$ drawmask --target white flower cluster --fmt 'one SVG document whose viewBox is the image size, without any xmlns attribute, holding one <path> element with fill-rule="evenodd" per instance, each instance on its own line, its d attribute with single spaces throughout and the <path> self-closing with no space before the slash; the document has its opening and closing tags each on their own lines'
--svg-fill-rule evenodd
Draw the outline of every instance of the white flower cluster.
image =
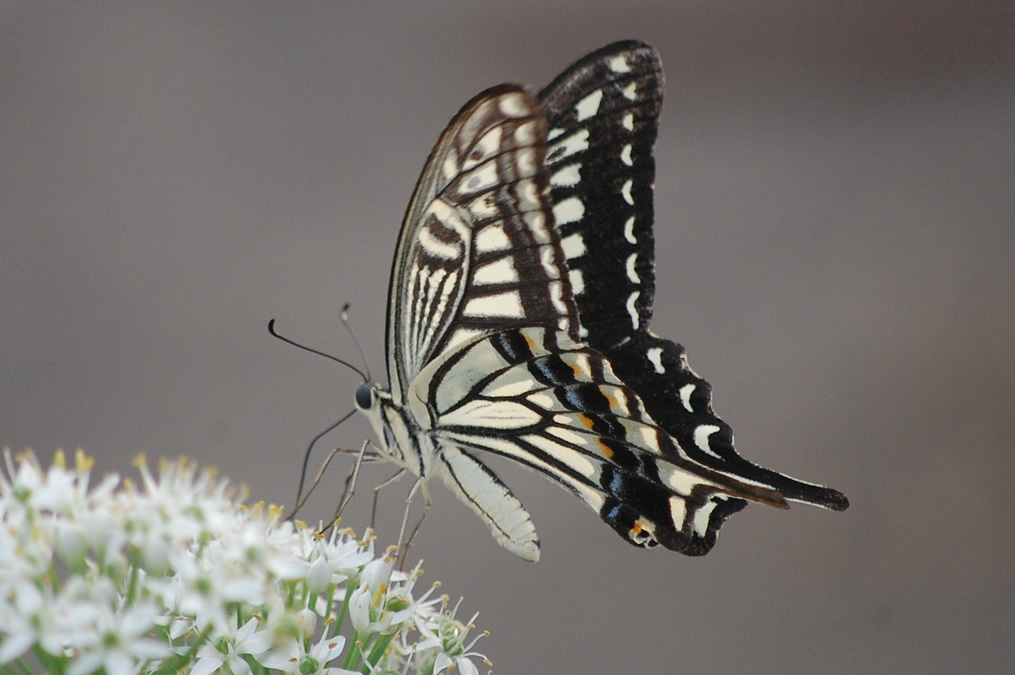
<svg viewBox="0 0 1015 675">
<path fill-rule="evenodd" d="M 391 555 L 375 557 L 372 541 L 358 541 L 350 530 L 335 531 L 323 538 L 316 530 L 283 521 L 277 508 L 242 507 L 226 482 L 190 462 L 164 463 L 156 477 L 140 459 L 141 485 L 111 475 L 89 488 L 91 460 L 79 451 L 72 470 L 61 452 L 47 471 L 29 451 L 14 459 L 5 450 L 0 491 L 0 673 L 48 672 L 81 675 L 103 672 L 107 675 L 193 673 L 408 673 L 436 675 L 456 667 L 464 675 L 479 673 L 471 659 L 489 660 L 471 650 L 478 638 L 468 639 L 471 623 L 456 620 L 457 605 L 449 612 L 446 596 L 430 599 L 437 584 L 416 598 L 413 594 L 420 567 L 407 574 L 394 569 Z"/>
</svg>

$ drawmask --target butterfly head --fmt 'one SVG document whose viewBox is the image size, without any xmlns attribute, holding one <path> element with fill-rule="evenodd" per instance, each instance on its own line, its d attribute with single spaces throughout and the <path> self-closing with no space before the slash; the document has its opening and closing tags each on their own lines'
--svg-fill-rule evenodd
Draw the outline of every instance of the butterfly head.
<svg viewBox="0 0 1015 675">
<path fill-rule="evenodd" d="M 355 394 L 355 404 L 358 410 L 365 412 L 374 407 L 376 399 L 374 393 L 375 387 L 366 382 L 362 382 L 357 388 Z"/>
<path fill-rule="evenodd" d="M 419 426 L 406 408 L 398 404 L 393 398 L 391 392 L 378 385 L 363 381 L 356 389 L 354 399 L 356 408 L 367 417 L 376 435 L 381 452 L 392 462 L 417 474 L 422 476 L 422 461 L 409 461 L 419 455 Z"/>
<path fill-rule="evenodd" d="M 386 430 L 384 406 L 381 400 L 387 398 L 390 403 L 390 396 L 385 397 L 383 392 L 378 385 L 364 382 L 357 386 L 354 396 L 354 402 L 357 409 L 368 418 L 378 437 L 386 445 L 389 435 Z"/>
</svg>

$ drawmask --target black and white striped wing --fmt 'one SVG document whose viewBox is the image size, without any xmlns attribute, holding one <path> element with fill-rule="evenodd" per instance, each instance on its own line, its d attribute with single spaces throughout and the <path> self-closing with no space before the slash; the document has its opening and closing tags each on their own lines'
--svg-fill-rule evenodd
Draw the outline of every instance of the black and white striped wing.
<svg viewBox="0 0 1015 675">
<path fill-rule="evenodd" d="M 547 159 L 553 206 L 581 322 L 581 337 L 608 358 L 616 374 L 641 397 L 649 414 L 674 438 L 686 454 L 705 467 L 770 487 L 787 498 L 841 511 L 849 505 L 845 496 L 835 490 L 797 480 L 748 462 L 735 451 L 732 430 L 711 408 L 711 386 L 689 368 L 683 346 L 655 335 L 649 330 L 655 289 L 653 223 L 654 147 L 662 98 L 663 77 L 657 52 L 645 43 L 626 41 L 607 46 L 574 63 L 538 95 L 549 124 Z M 741 500 L 729 500 L 716 517 L 724 517 L 745 506 Z"/>
<path fill-rule="evenodd" d="M 707 552 L 734 497 L 785 506 L 779 493 L 706 468 L 687 456 L 648 416 L 637 394 L 615 376 L 607 359 L 579 341 L 577 310 L 549 198 L 546 122 L 535 99 L 516 87 L 505 86 L 486 91 L 464 107 L 445 130 L 428 160 L 403 224 L 392 274 L 388 324 L 388 360 L 392 391 L 375 394 L 378 428 L 391 457 L 424 478 L 436 475 L 485 522 L 499 543 L 527 560 L 538 558 L 538 540 L 528 514 L 506 486 L 471 453 L 476 450 L 494 452 L 533 467 L 572 490 L 628 541 L 641 546 L 663 545 L 692 555 Z"/>
<path fill-rule="evenodd" d="M 577 312 L 566 278 L 566 272 L 559 240 L 552 229 L 544 166 L 546 123 L 533 97 L 517 86 L 503 85 L 485 91 L 466 104 L 441 135 L 424 168 L 403 222 L 390 280 L 386 343 L 392 398 L 402 402 L 409 383 L 434 357 L 480 334 L 509 327 L 538 325 L 570 333 L 577 331 Z"/>
<path fill-rule="evenodd" d="M 670 435 L 650 421 L 638 396 L 615 375 L 607 358 L 561 332 L 536 326 L 505 330 L 464 343 L 430 364 L 413 383 L 412 398 L 428 402 L 434 422 L 433 432 L 444 451 L 445 460 L 434 472 L 487 523 L 500 543 L 530 561 L 538 558 L 538 543 L 527 514 L 490 471 L 471 456 L 468 450 L 481 450 L 508 457 L 541 472 L 573 492 L 631 544 L 646 547 L 661 545 L 689 555 L 705 554 L 712 546 L 733 495 L 785 509 L 786 504 L 779 492 L 701 466 L 680 449 Z"/>
<path fill-rule="evenodd" d="M 565 335 L 577 335 L 578 319 L 549 205 L 545 168 L 546 123 L 534 98 L 518 86 L 504 85 L 484 91 L 464 106 L 443 132 L 426 163 L 403 222 L 390 279 L 386 342 L 390 393 L 376 389 L 360 406 L 371 418 L 390 458 L 425 479 L 436 475 L 487 524 L 499 543 L 524 559 L 538 560 L 538 538 L 527 511 L 494 473 L 457 443 L 437 437 L 433 406 L 443 387 L 457 387 L 453 379 L 432 377 L 432 364 L 451 360 L 462 361 L 466 369 L 481 370 L 488 364 L 470 361 L 465 346 L 494 332 L 522 326 L 538 327 Z M 488 434 L 498 434 L 497 420 L 489 420 Z"/>
<path fill-rule="evenodd" d="M 369 416 L 383 444 L 382 454 L 425 480 L 436 475 L 483 520 L 500 543 L 523 558 L 538 559 L 538 539 L 528 514 L 510 491 L 472 452 L 479 450 L 509 457 L 541 472 L 574 492 L 630 543 L 641 546 L 661 545 L 693 556 L 708 552 L 724 520 L 749 500 L 785 508 L 785 498 L 845 509 L 845 498 L 833 490 L 799 482 L 749 463 L 734 452 L 730 430 L 712 411 L 708 384 L 688 369 L 682 347 L 648 332 L 654 288 L 652 229 L 653 146 L 661 95 L 660 63 L 651 47 L 631 42 L 604 48 L 573 65 L 536 99 L 512 84 L 488 89 L 464 106 L 444 131 L 426 163 L 403 222 L 390 281 L 386 346 L 390 391 L 364 384 L 357 392 L 357 405 Z"/>
</svg>

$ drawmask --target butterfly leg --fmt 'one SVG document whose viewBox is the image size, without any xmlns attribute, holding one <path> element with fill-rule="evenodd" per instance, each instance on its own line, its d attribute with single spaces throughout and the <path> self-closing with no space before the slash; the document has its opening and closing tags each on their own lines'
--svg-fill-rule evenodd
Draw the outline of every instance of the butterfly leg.
<svg viewBox="0 0 1015 675">
<path fill-rule="evenodd" d="M 332 527 L 338 522 L 342 514 L 354 495 L 355 485 L 362 465 L 367 455 L 368 448 L 373 445 L 372 441 L 368 440 L 363 443 L 353 468 L 346 480 L 341 499 L 331 522 Z M 319 474 L 311 489 L 316 486 L 320 478 Z M 322 466 L 322 474 L 325 467 Z"/>
<path fill-rule="evenodd" d="M 324 462 L 312 486 L 305 496 L 303 490 L 309 462 L 314 447 L 318 441 L 335 429 L 343 422 L 347 419 L 349 415 L 345 415 L 327 428 L 316 435 L 310 442 L 304 454 L 299 484 L 297 491 L 296 504 L 290 517 L 291 520 L 298 511 L 305 503 L 309 495 L 320 480 L 323 475 L 324 471 L 334 456 L 340 452 L 352 452 L 344 448 L 336 448 L 328 457 Z M 274 335 L 275 333 L 270 324 L 269 329 Z M 284 338 L 281 339 L 288 341 Z"/>
<path fill-rule="evenodd" d="M 406 502 L 396 547 L 395 551 L 396 559 L 398 553 L 402 548 L 403 543 L 412 502 L 415 497 L 417 492 L 422 488 L 425 496 L 425 504 L 424 519 L 431 502 L 426 483 L 424 479 L 420 477 L 412 485 L 406 498 Z M 405 550 L 401 558 L 400 567 L 403 567 L 406 559 L 409 546 L 416 535 L 422 523 L 422 517 L 418 525 L 414 528 L 406 545 Z"/>
<path fill-rule="evenodd" d="M 423 523 L 429 511 L 431 502 L 427 499 L 423 513 L 411 533 L 404 547 L 399 565 L 399 569 L 404 570 L 409 550 Z"/>
<path fill-rule="evenodd" d="M 296 515 L 305 504 L 319 483 L 333 458 L 338 454 L 347 451 L 343 448 L 334 448 L 329 454 L 322 463 L 321 467 L 315 477 L 307 491 L 303 493 L 302 485 L 297 495 L 297 499 L 292 511 L 287 520 L 293 520 Z"/>
<path fill-rule="evenodd" d="M 381 483 L 374 487 L 374 493 L 371 511 L 370 526 L 371 530 L 375 529 L 376 516 L 379 499 L 380 490 L 396 482 L 404 476 L 407 470 L 403 469 L 399 469 L 395 474 Z"/>
</svg>

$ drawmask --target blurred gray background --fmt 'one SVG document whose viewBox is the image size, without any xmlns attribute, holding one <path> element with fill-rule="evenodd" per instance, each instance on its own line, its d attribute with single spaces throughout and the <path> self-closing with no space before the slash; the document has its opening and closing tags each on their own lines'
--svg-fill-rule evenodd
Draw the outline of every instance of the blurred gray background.
<svg viewBox="0 0 1015 675">
<path fill-rule="evenodd" d="M 131 456 L 192 456 L 251 488 L 254 498 L 290 504 L 308 439 L 351 407 L 356 375 L 273 340 L 265 328 L 272 316 L 290 336 L 357 362 L 358 355 L 338 319 L 346 301 L 376 377 L 383 379 L 383 328 L 388 270 L 400 219 L 425 156 L 449 117 L 477 91 L 505 80 L 542 86 L 573 60 L 617 38 L 643 38 L 661 51 L 668 83 L 658 150 L 656 331 L 686 345 L 692 366 L 715 385 L 715 409 L 735 427 L 741 454 L 767 466 L 844 490 L 853 504 L 843 515 L 797 506 L 787 513 L 755 506 L 729 521 L 714 552 L 702 559 L 631 548 L 574 499 L 537 475 L 499 461 L 492 463 L 532 512 L 543 541 L 543 561 L 532 566 L 499 549 L 480 522 L 441 487 L 411 555 L 424 557 L 426 573 L 493 634 L 478 645 L 501 673 L 736 672 L 769 673 L 877 673 L 984 672 L 1015 664 L 1015 424 L 1015 18 L 1012 2 L 628 2 L 363 4 L 4 4 L 0 24 L 0 446 L 32 447 L 47 460 L 55 448 L 83 448 L 98 458 L 98 470 L 130 472 Z M 339 462 L 304 515 L 313 520 L 329 515 L 350 462 Z M 406 483 L 382 497 L 381 541 L 394 542 Z M 350 520 L 365 525 L 369 488 L 391 473 L 383 466 L 366 471 Z M 343 426 L 324 445 L 358 447 L 370 430 L 359 419 Z"/>
</svg>

